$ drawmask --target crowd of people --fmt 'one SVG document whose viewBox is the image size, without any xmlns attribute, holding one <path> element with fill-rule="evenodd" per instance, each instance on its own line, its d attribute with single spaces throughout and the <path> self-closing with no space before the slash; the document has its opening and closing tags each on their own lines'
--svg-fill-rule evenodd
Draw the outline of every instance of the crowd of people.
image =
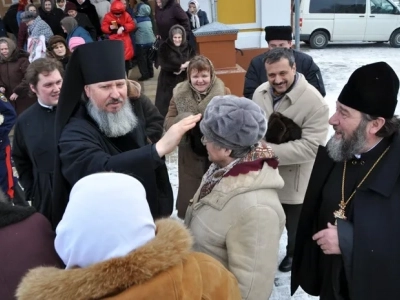
<svg viewBox="0 0 400 300">
<path fill-rule="evenodd" d="M 199 1 L 189 0 L 186 13 L 175 0 L 157 0 L 154 13 L 148 0 L 136 1 L 129 3 L 125 0 L 114 0 L 110 2 L 106 0 L 73 0 L 69 1 L 61 0 L 51 0 L 41 1 L 41 5 L 37 7 L 26 0 L 16 0 L 10 7 L 2 21 L 0 18 L 0 27 L 4 28 L 3 35 L 10 34 L 15 38 L 7 41 L 10 49 L 16 49 L 31 62 L 39 58 L 48 57 L 56 58 L 61 61 L 65 69 L 71 54 L 77 46 L 105 39 L 122 40 L 124 44 L 125 67 L 127 76 L 133 66 L 137 65 L 141 74 L 139 81 L 144 81 L 154 77 L 153 63 L 161 67 L 161 74 L 158 80 L 158 86 L 156 106 L 164 117 L 167 113 L 170 99 L 172 95 L 172 91 L 176 84 L 186 79 L 186 70 L 189 60 L 196 54 L 196 44 L 193 32 L 197 29 L 209 23 L 206 13 L 200 9 Z M 151 55 L 152 47 L 158 43 L 163 44 L 157 55 Z M 24 110 L 24 100 L 20 96 L 21 108 L 18 115 Z M 12 97 L 13 104 L 17 103 L 16 98 Z M 29 88 L 25 87 L 24 93 L 29 92 Z M 24 72 L 23 68 L 18 73 Z"/>
<path fill-rule="evenodd" d="M 310 295 L 321 295 L 321 300 L 388 299 L 394 294 L 400 294 L 398 279 L 400 243 L 392 237 L 399 234 L 397 214 L 400 210 L 398 199 L 400 191 L 398 157 L 400 121 L 395 115 L 400 80 L 391 67 L 382 61 L 356 69 L 338 97 L 336 113 L 330 118 L 321 71 L 309 55 L 291 49 L 292 31 L 291 26 L 270 26 L 265 28 L 269 51 L 252 59 L 246 75 L 243 97 L 235 96 L 217 75 L 211 60 L 196 53 L 193 31 L 209 22 L 196 1 L 189 1 L 187 13 L 173 0 L 158 0 L 153 23 L 151 7 L 140 2 L 132 14 L 124 1 L 70 2 L 45 0 L 37 14 L 29 3 L 20 15 L 22 22 L 27 19 L 28 40 L 32 24 L 53 33 L 61 29 L 61 34 L 43 35 L 47 56 L 33 59 L 10 38 L 0 38 L 0 118 L 2 141 L 0 212 L 0 276 L 0 299 L 11 299 L 268 299 L 272 292 L 276 271 L 292 272 L 292 293 L 300 286 Z M 153 76 L 153 61 L 147 61 L 151 46 L 157 38 L 161 41 L 155 64 L 161 68 L 155 104 L 142 92 L 140 83 L 128 79 L 131 59 L 138 53 L 144 56 L 137 61 L 144 80 Z M 178 146 L 179 184 L 176 207 L 165 160 Z M 286 225 L 288 233 L 286 257 L 278 263 L 279 240 Z M 23 185 L 25 199 L 19 202 L 14 201 L 15 184 Z M 325 147 L 330 124 L 336 132 Z M 17 168 L 18 183 L 12 173 L 12 163 Z M 8 136 L 14 126 L 12 148 Z M 56 9 L 65 12 L 59 21 Z M 176 208 L 178 219 L 170 217 Z M 97 42 L 103 33 L 109 37 Z M 366 283 L 377 282 L 378 288 Z M 159 31 L 153 33 L 155 23 Z"/>
</svg>

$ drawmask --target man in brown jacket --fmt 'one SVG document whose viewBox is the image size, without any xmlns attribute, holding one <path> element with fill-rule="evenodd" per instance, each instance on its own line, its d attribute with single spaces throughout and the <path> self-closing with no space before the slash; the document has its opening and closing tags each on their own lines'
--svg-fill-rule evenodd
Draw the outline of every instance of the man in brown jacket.
<svg viewBox="0 0 400 300">
<path fill-rule="evenodd" d="M 303 75 L 296 72 L 295 58 L 290 50 L 282 48 L 277 48 L 268 52 L 264 60 L 268 81 L 257 88 L 252 99 L 266 112 L 268 119 L 272 113 L 277 112 L 290 119 L 301 128 L 301 138 L 277 144 L 271 143 L 269 144 L 279 159 L 279 171 L 285 183 L 284 188 L 278 191 L 279 198 L 283 206 L 286 216 L 286 226 L 288 233 L 288 242 L 286 256 L 279 266 L 279 270 L 283 272 L 290 272 L 294 251 L 296 231 L 304 197 L 313 165 L 319 145 L 323 145 L 326 141 L 328 129 L 329 107 L 319 92 L 311 85 L 307 81 Z"/>
</svg>

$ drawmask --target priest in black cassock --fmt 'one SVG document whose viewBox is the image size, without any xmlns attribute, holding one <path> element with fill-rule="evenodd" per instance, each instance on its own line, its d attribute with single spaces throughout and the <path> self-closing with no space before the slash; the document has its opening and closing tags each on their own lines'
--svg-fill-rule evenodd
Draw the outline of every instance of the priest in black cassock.
<svg viewBox="0 0 400 300">
<path fill-rule="evenodd" d="M 393 69 L 383 61 L 361 67 L 354 72 L 340 94 L 336 106 L 336 111 L 329 121 L 335 132 L 325 147 L 319 149 L 307 190 L 297 232 L 296 246 L 292 269 L 292 294 L 300 286 L 309 294 L 319 296 L 321 300 L 367 300 L 400 299 L 400 120 L 394 116 L 399 88 L 399 79 Z"/>
<path fill-rule="evenodd" d="M 37 97 L 37 102 L 24 111 L 18 118 L 15 126 L 12 150 L 12 155 L 19 177 L 19 181 L 23 187 L 26 201 L 30 201 L 37 211 L 41 213 L 49 219 L 51 215 L 51 204 L 52 196 L 54 163 L 56 154 L 56 148 L 54 130 L 56 111 L 63 79 L 63 68 L 60 62 L 47 58 L 40 58 L 31 63 L 28 67 L 26 73 L 26 79 L 32 91 Z"/>
<path fill-rule="evenodd" d="M 177 123 L 155 144 L 149 144 L 143 125 L 146 120 L 140 120 L 134 112 L 134 103 L 128 100 L 125 76 L 124 51 L 123 42 L 107 40 L 80 46 L 73 52 L 68 65 L 60 97 L 56 118 L 56 139 L 58 143 L 58 152 L 56 159 L 53 200 L 52 221 L 54 228 L 59 223 L 65 210 L 71 188 L 78 180 L 90 174 L 111 171 L 124 173 L 135 177 L 144 185 L 149 205 L 154 218 L 169 216 L 172 212 L 173 206 L 173 196 L 165 162 L 164 156 L 173 151 L 186 131 L 191 129 L 200 119 L 200 115 L 191 116 Z"/>
</svg>

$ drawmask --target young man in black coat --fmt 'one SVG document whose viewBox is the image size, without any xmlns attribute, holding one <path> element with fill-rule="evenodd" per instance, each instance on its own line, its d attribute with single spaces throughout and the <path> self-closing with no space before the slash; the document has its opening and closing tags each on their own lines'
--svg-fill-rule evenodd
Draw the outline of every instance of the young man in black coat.
<svg viewBox="0 0 400 300">
<path fill-rule="evenodd" d="M 300 286 L 308 293 L 326 300 L 352 299 L 356 300 L 397 299 L 400 294 L 399 280 L 400 276 L 400 159 L 400 118 L 394 116 L 399 88 L 399 79 L 391 67 L 383 62 L 360 67 L 352 75 L 339 96 L 335 112 L 329 122 L 336 132 L 325 148 L 321 146 L 318 152 L 305 197 L 297 232 L 296 245 L 292 269 L 292 294 Z"/>
<path fill-rule="evenodd" d="M 319 67 L 316 65 L 311 56 L 296 50 L 292 50 L 295 58 L 296 68 L 298 72 L 304 75 L 309 84 L 313 85 L 321 94 L 324 98 L 326 94 L 323 79 Z M 265 56 L 265 53 L 253 58 L 247 70 L 245 77 L 244 91 L 243 93 L 246 98 L 252 99 L 254 91 L 263 83 L 267 82 L 267 77 L 265 67 L 263 60 Z M 265 38 L 270 49 L 281 47 L 290 49 L 292 46 L 292 30 L 291 26 L 267 26 L 265 29 L 266 34 Z"/>
<path fill-rule="evenodd" d="M 37 102 L 31 106 L 21 114 L 17 120 L 14 133 L 13 148 L 12 156 L 19 176 L 19 181 L 22 185 L 24 189 L 26 200 L 31 201 L 36 210 L 50 219 L 52 191 L 53 187 L 53 175 L 56 146 L 54 134 L 54 124 L 56 112 L 62 81 L 63 67 L 60 62 L 52 59 L 44 58 L 40 58 L 31 63 L 26 72 L 26 79 L 32 91 L 37 97 Z"/>
<path fill-rule="evenodd" d="M 200 119 L 201 115 L 191 116 L 177 123 L 156 143 L 150 143 L 142 122 L 136 114 L 129 99 L 125 76 L 124 47 L 122 41 L 112 40 L 107 40 L 94 43 L 88 43 L 77 48 L 73 53 L 69 62 L 67 75 L 63 85 L 58 112 L 56 118 L 56 139 L 58 146 L 54 183 L 52 223 L 55 228 L 61 219 L 65 210 L 71 188 L 79 179 L 94 173 L 112 171 L 128 174 L 135 177 L 144 185 L 151 212 L 154 218 L 169 216 L 172 212 L 173 206 L 173 197 L 165 162 L 164 156 L 173 151 L 184 134 L 193 127 Z"/>
</svg>

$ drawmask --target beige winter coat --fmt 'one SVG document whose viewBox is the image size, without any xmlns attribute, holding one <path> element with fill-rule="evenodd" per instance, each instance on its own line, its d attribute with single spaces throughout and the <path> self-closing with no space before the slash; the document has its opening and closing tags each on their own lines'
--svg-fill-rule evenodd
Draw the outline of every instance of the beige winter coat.
<svg viewBox="0 0 400 300">
<path fill-rule="evenodd" d="M 280 201 L 284 204 L 302 204 L 316 155 L 319 145 L 325 145 L 328 132 L 329 108 L 327 103 L 316 89 L 306 81 L 303 75 L 298 73 L 299 78 L 293 89 L 280 100 L 275 109 L 276 111 L 293 120 L 296 124 L 302 128 L 302 137 L 301 139 L 281 144 L 269 144 L 279 159 L 279 171 L 285 183 L 284 188 L 278 191 Z M 257 103 L 266 113 L 268 118 L 274 111 L 273 106 L 273 101 L 270 89 L 270 84 L 267 82 L 258 87 L 253 96 L 253 101 Z"/>
<path fill-rule="evenodd" d="M 243 299 L 250 300 L 268 299 L 272 291 L 278 260 L 279 241 L 285 224 L 285 215 L 275 189 L 283 188 L 283 181 L 277 168 L 273 168 L 265 162 L 261 170 L 253 171 L 235 176 L 224 177 L 213 189 L 210 194 L 199 200 L 200 187 L 196 193 L 189 206 L 186 214 L 185 223 L 191 231 L 194 237 L 194 250 L 213 256 L 237 277 Z"/>
</svg>

